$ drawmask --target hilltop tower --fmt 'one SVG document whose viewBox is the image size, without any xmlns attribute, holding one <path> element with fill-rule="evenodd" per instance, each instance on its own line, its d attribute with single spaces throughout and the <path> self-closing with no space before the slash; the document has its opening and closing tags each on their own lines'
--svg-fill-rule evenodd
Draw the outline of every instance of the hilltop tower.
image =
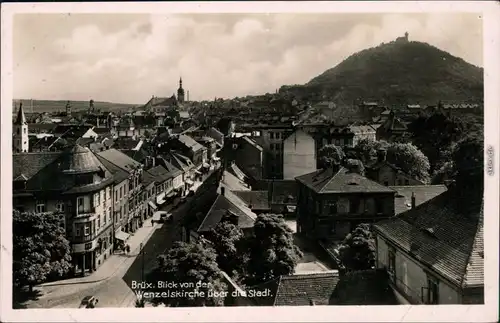
<svg viewBox="0 0 500 323">
<path fill-rule="evenodd" d="M 405 41 L 407 41 L 408 43 L 409 37 L 409 33 L 407 32 L 405 32 Z"/>
<path fill-rule="evenodd" d="M 179 103 L 183 103 L 184 101 L 184 90 L 182 86 L 182 78 L 180 78 L 179 83 L 179 88 L 177 92 L 177 99 Z"/>
<path fill-rule="evenodd" d="M 17 153 L 24 153 L 29 151 L 29 145 L 28 126 L 22 105 L 20 102 L 20 105 L 16 121 L 14 122 L 13 129 L 14 133 L 13 140 L 13 151 Z"/>
</svg>

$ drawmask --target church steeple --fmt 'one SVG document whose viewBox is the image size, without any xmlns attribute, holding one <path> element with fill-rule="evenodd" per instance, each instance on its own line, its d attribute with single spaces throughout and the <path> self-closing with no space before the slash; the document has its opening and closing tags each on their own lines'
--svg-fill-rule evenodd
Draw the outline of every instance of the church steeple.
<svg viewBox="0 0 500 323">
<path fill-rule="evenodd" d="M 179 103 L 185 102 L 184 101 L 184 90 L 182 86 L 182 77 L 180 77 L 179 84 L 179 88 L 177 92 L 177 99 Z"/>
<path fill-rule="evenodd" d="M 13 128 L 14 133 L 13 140 L 13 151 L 19 153 L 29 152 L 29 143 L 28 124 L 24 112 L 24 110 L 21 103 L 19 108 L 17 117 L 14 123 Z"/>
<path fill-rule="evenodd" d="M 26 125 L 27 123 L 26 118 L 24 112 L 24 110 L 22 106 L 22 102 L 21 101 L 19 108 L 17 116 L 15 123 L 15 125 Z"/>
</svg>

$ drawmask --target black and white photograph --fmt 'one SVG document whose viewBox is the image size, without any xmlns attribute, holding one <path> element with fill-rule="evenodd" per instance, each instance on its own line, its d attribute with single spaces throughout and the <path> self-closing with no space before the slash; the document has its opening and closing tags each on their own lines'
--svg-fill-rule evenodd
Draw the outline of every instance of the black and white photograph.
<svg viewBox="0 0 500 323">
<path fill-rule="evenodd" d="M 493 3 L 464 4 L 464 9 L 432 9 L 433 2 L 400 4 L 398 10 L 374 3 L 312 4 L 282 2 L 273 10 L 264 3 L 247 4 L 211 3 L 144 4 L 141 11 L 126 3 L 2 5 L 2 307 L 6 321 L 22 320 L 51 321 L 49 313 L 59 313 L 68 320 L 195 320 L 313 320 L 318 310 L 328 309 L 331 316 L 316 319 L 349 321 L 351 317 L 332 314 L 338 309 L 358 310 L 357 321 L 376 320 L 375 313 L 399 311 L 393 319 L 401 322 L 409 311 L 427 311 L 417 321 L 433 321 L 432 312 L 438 313 L 441 321 L 498 319 L 498 163 L 499 95 L 493 80 L 499 81 L 498 28 L 486 28 L 500 8 Z M 256 314 L 277 309 L 288 316 L 261 317 Z M 171 316 L 179 310 L 189 310 L 189 316 Z M 40 317 L 33 310 L 51 310 Z M 217 316 L 207 316 L 208 310 L 217 311 Z"/>
</svg>

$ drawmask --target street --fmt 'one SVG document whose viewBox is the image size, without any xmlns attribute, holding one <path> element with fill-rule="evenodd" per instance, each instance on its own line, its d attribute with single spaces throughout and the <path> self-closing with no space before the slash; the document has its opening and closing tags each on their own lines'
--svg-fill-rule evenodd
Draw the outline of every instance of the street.
<svg viewBox="0 0 500 323">
<path fill-rule="evenodd" d="M 140 282 L 143 276 L 142 269 L 144 260 L 144 278 L 156 265 L 156 258 L 172 247 L 174 242 L 181 240 L 181 225 L 192 198 L 190 196 L 185 203 L 179 205 L 173 209 L 170 204 L 159 209 L 163 211 L 170 211 L 172 215 L 172 221 L 155 225 L 151 234 L 144 245 L 142 254 L 139 245 L 127 255 L 115 255 L 124 259 L 113 274 L 108 278 L 101 281 L 77 284 L 48 286 L 41 288 L 43 295 L 37 300 L 25 305 L 29 308 L 77 308 L 84 297 L 89 295 L 94 296 L 99 300 L 97 307 L 135 307 L 136 296 L 131 288 L 132 281 Z M 147 219 L 144 226 L 151 226 L 151 220 Z"/>
</svg>

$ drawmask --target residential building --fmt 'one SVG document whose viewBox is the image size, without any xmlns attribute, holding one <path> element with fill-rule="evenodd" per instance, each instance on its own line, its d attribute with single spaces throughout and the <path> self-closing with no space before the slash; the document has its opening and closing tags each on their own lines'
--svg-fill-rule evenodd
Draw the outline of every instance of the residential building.
<svg viewBox="0 0 500 323">
<path fill-rule="evenodd" d="M 376 266 L 387 271 L 390 276 L 390 284 L 401 304 L 484 304 L 484 252 L 483 209 L 482 205 L 465 210 L 458 208 L 452 189 L 394 218 L 379 222 L 374 225 L 377 255 Z"/>
<path fill-rule="evenodd" d="M 362 140 L 366 140 L 375 141 L 376 139 L 376 129 L 380 126 L 378 125 L 354 125 L 349 128 L 354 133 L 352 146 L 355 147 L 358 143 L 358 142 Z"/>
<path fill-rule="evenodd" d="M 388 186 L 403 186 L 425 185 L 425 183 L 421 181 L 414 178 L 400 169 L 396 166 L 388 162 L 386 158 L 387 154 L 387 151 L 382 149 L 377 152 L 377 160 L 373 164 L 365 165 L 365 173 L 366 177 L 383 185 Z"/>
<path fill-rule="evenodd" d="M 125 212 L 128 216 L 127 223 L 125 227 L 125 232 L 135 232 L 140 225 L 141 225 L 144 218 L 145 211 L 142 199 L 142 186 L 141 179 L 143 171 L 142 164 L 139 163 L 125 154 L 115 149 L 110 149 L 98 153 L 98 156 L 117 166 L 128 174 L 128 187 L 123 195 L 128 198 L 128 203 Z"/>
<path fill-rule="evenodd" d="M 374 222 L 395 216 L 394 203 L 396 191 L 385 186 L 381 185 L 345 168 L 336 169 L 328 168 L 304 175 L 296 178 L 298 189 L 297 216 L 297 231 L 304 234 L 314 240 L 341 240 L 360 223 Z"/>
<path fill-rule="evenodd" d="M 377 128 L 376 133 L 377 140 L 383 140 L 391 142 L 403 136 L 407 131 L 407 126 L 400 118 L 396 117 L 394 111 L 391 110 L 387 119 Z"/>
<path fill-rule="evenodd" d="M 21 102 L 18 112 L 17 117 L 13 125 L 13 152 L 20 153 L 24 153 L 29 152 L 29 144 L 28 125 Z"/>
<path fill-rule="evenodd" d="M 112 217 L 113 201 L 112 195 L 114 178 L 110 172 L 88 148 L 76 145 L 62 152 L 48 152 L 13 154 L 13 208 L 23 212 L 32 212 L 39 213 L 41 217 L 46 212 L 55 212 L 61 215 L 61 224 L 66 228 L 66 236 L 71 244 L 73 269 L 75 274 L 84 274 L 88 271 L 92 272 L 98 267 L 112 254 L 113 244 L 113 221 Z"/>
<path fill-rule="evenodd" d="M 317 170 L 316 153 L 316 146 L 314 138 L 303 130 L 298 129 L 288 136 L 283 143 L 283 180 L 294 180 L 295 177 L 310 173 Z"/>
<path fill-rule="evenodd" d="M 209 236 L 211 230 L 215 228 L 222 220 L 226 219 L 241 228 L 245 236 L 251 235 L 253 231 L 253 226 L 257 216 L 248 207 L 245 202 L 240 199 L 237 195 L 233 193 L 224 186 L 220 186 L 220 193 L 204 216 L 198 228 L 190 232 L 190 239 L 199 239 L 200 235 Z"/>
<path fill-rule="evenodd" d="M 113 205 L 108 208 L 108 212 L 112 213 L 114 229 L 113 230 L 113 240 L 115 249 L 123 247 L 130 236 L 128 227 L 129 219 L 129 200 L 128 196 L 129 182 L 129 176 L 128 172 L 106 159 L 97 154 L 96 156 L 103 165 L 110 171 L 113 176 Z"/>
<path fill-rule="evenodd" d="M 307 306 L 330 305 L 398 305 L 397 299 L 392 291 L 388 286 L 388 274 L 381 270 L 369 270 L 349 272 L 343 275 L 336 270 L 329 271 L 304 273 L 299 274 L 283 275 L 273 280 L 257 286 L 248 287 L 247 291 L 255 290 L 262 292 L 261 296 L 252 298 L 254 305 L 261 306 Z M 268 296 L 263 292 L 268 291 Z"/>
</svg>

